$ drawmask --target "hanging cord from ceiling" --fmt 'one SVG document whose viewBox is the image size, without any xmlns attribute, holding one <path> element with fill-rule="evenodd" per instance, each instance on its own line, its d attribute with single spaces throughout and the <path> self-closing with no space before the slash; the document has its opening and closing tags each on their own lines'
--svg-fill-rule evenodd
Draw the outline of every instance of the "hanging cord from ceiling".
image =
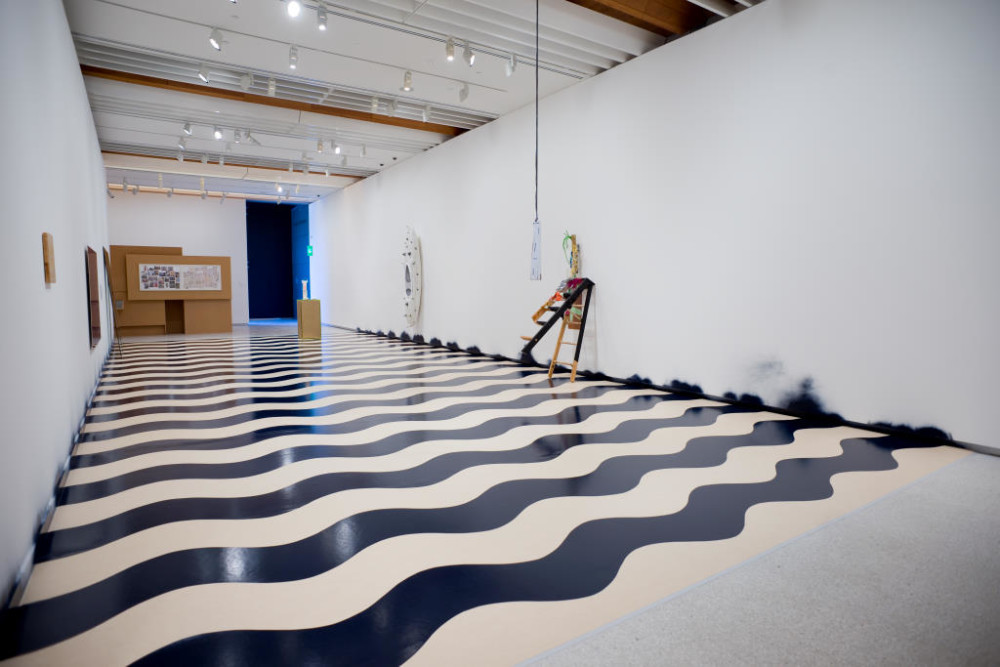
<svg viewBox="0 0 1000 667">
<path fill-rule="evenodd" d="M 539 197 L 539 69 L 538 65 L 539 47 L 539 0 L 536 0 L 535 35 L 535 120 L 534 165 L 534 219 L 532 227 L 531 280 L 536 281 L 541 281 L 541 238 L 538 201 Z"/>
</svg>

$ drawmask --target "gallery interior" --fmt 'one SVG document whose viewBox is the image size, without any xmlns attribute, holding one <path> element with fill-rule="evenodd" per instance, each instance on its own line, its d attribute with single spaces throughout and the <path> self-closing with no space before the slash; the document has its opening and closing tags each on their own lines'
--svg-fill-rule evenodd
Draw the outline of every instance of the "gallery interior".
<svg viewBox="0 0 1000 667">
<path fill-rule="evenodd" d="M 38 0 L 0 3 L 3 158 L 4 395 L 0 405 L 0 660 L 13 665 L 94 664 L 652 665 L 675 664 L 1000 664 L 1000 433 L 992 409 L 1000 367 L 999 230 L 1000 4 L 992 0 L 133 0 Z"/>
</svg>

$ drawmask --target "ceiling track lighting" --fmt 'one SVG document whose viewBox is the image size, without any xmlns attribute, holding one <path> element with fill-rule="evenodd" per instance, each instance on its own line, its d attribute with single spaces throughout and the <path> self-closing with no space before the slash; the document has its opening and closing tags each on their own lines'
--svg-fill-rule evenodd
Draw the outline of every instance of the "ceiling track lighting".
<svg viewBox="0 0 1000 667">
<path fill-rule="evenodd" d="M 201 81 L 205 83 L 210 83 L 210 77 L 206 66 L 203 64 L 199 67 L 198 76 Z"/>
<path fill-rule="evenodd" d="M 184 134 L 190 136 L 192 133 L 191 123 L 189 122 L 185 122 L 183 129 Z"/>
<path fill-rule="evenodd" d="M 317 140 L 317 153 L 322 154 L 323 152 L 324 147 L 324 143 L 322 139 Z"/>
<path fill-rule="evenodd" d="M 236 144 L 240 144 L 242 139 L 241 135 L 241 131 L 238 129 L 234 129 L 234 141 Z"/>
<path fill-rule="evenodd" d="M 179 137 L 177 141 L 177 147 L 182 151 L 186 149 L 186 139 L 183 137 Z"/>
<path fill-rule="evenodd" d="M 334 154 L 338 155 L 342 153 L 342 149 L 335 139 L 331 141 L 331 148 Z"/>
<path fill-rule="evenodd" d="M 446 43 L 446 61 L 450 62 L 454 61 L 455 57 L 455 42 L 453 38 L 449 37 Z"/>
<path fill-rule="evenodd" d="M 244 73 L 240 78 L 240 82 L 239 84 L 242 91 L 247 92 L 254 84 L 254 77 L 252 73 Z"/>
<path fill-rule="evenodd" d="M 168 189 L 167 193 L 166 193 L 168 198 L 170 198 L 172 197 L 174 192 L 174 188 L 172 187 Z"/>
<path fill-rule="evenodd" d="M 387 107 L 387 112 L 389 116 L 395 116 L 398 110 L 398 104 L 397 100 L 393 99 L 388 102 Z"/>
<path fill-rule="evenodd" d="M 422 113 L 422 120 L 425 124 L 428 122 L 431 114 L 431 106 L 428 104 L 423 108 Z"/>
<path fill-rule="evenodd" d="M 466 41 L 463 54 L 463 58 L 470 67 L 474 64 L 476 56 L 472 49 L 470 42 Z"/>
<path fill-rule="evenodd" d="M 462 87 L 459 92 L 459 98 L 460 102 L 465 102 L 469 95 L 470 91 L 469 87 L 467 83 L 463 83 Z"/>
<path fill-rule="evenodd" d="M 299 0 L 286 0 L 286 10 L 289 17 L 293 18 L 297 18 L 301 13 L 302 5 Z"/>
<path fill-rule="evenodd" d="M 225 203 L 226 197 L 226 192 L 223 191 L 221 194 L 220 205 L 222 205 Z"/>
<path fill-rule="evenodd" d="M 184 160 L 184 156 L 182 151 L 178 151 L 176 158 L 179 162 L 183 162 Z"/>
<path fill-rule="evenodd" d="M 328 16 L 324 0 L 320 0 L 317 7 L 317 22 L 318 30 L 325 32 L 328 27 Z"/>
<path fill-rule="evenodd" d="M 218 163 L 220 167 L 224 167 L 225 165 L 225 160 L 224 156 L 220 155 L 218 162 Z"/>
<path fill-rule="evenodd" d="M 360 151 L 360 157 L 367 157 L 367 149 L 365 144 L 362 144 Z"/>
<path fill-rule="evenodd" d="M 293 45 L 294 46 L 290 46 L 289 53 L 289 68 L 294 70 L 297 68 L 298 60 L 298 51 L 297 47 Z"/>
<path fill-rule="evenodd" d="M 267 94 L 270 97 L 275 97 L 276 91 L 276 82 L 274 78 L 270 78 L 268 81 Z"/>
<path fill-rule="evenodd" d="M 412 79 L 412 71 L 405 71 L 403 79 L 403 84 L 401 90 L 405 92 L 410 92 L 413 90 Z"/>
<path fill-rule="evenodd" d="M 217 126 L 215 126 L 213 130 L 213 135 L 216 140 L 221 140 L 223 137 L 223 131 Z"/>
<path fill-rule="evenodd" d="M 210 34 L 209 38 L 209 42 L 212 48 L 218 51 L 222 50 L 223 39 L 221 31 L 217 28 L 213 28 Z"/>
<path fill-rule="evenodd" d="M 207 154 L 203 154 L 201 157 L 201 163 L 207 165 L 209 161 L 208 156 Z"/>
<path fill-rule="evenodd" d="M 348 163 L 348 158 L 346 155 L 342 156 L 340 164 L 346 167 Z"/>
<path fill-rule="evenodd" d="M 294 167 L 292 162 L 289 162 L 288 168 L 288 172 L 290 173 L 294 173 Z"/>
<path fill-rule="evenodd" d="M 280 183 L 276 182 L 275 185 L 276 190 L 279 194 L 283 192 L 283 187 Z"/>
<path fill-rule="evenodd" d="M 139 186 L 135 185 L 134 187 L 133 185 L 131 192 L 133 196 L 137 195 L 139 191 Z"/>
<path fill-rule="evenodd" d="M 517 66 L 517 57 L 515 53 L 511 53 L 508 60 L 505 63 L 505 72 L 507 77 L 511 77 L 515 71 Z"/>
<path fill-rule="evenodd" d="M 377 113 L 379 105 L 379 100 L 377 96 L 373 96 L 371 99 L 371 113 Z"/>
<path fill-rule="evenodd" d="M 255 137 L 251 135 L 249 128 L 245 135 L 246 140 L 251 144 L 257 146 L 261 146 L 260 142 Z"/>
<path fill-rule="evenodd" d="M 324 168 L 324 173 L 326 177 L 329 177 L 330 173 L 330 171 L 328 167 L 326 168 Z"/>
</svg>

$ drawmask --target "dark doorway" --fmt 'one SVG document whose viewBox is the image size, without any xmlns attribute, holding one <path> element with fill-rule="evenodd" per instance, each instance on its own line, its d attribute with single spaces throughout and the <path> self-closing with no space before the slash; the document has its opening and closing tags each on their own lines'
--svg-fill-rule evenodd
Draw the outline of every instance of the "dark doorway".
<svg viewBox="0 0 1000 667">
<path fill-rule="evenodd" d="M 246 210 L 249 311 L 250 319 L 273 318 L 292 318 L 295 313 L 291 287 L 292 281 L 291 206 L 247 201 Z"/>
<path fill-rule="evenodd" d="M 293 289 L 293 301 L 302 298 L 302 280 L 310 280 L 309 229 L 309 209 L 307 205 L 291 206 L 291 230 Z M 311 297 L 313 289 L 311 282 L 308 286 L 309 296 Z"/>
</svg>

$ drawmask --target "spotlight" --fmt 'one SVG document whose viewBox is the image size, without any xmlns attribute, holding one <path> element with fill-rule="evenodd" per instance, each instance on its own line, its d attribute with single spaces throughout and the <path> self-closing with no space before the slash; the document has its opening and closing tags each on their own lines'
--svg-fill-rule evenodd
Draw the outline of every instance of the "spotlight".
<svg viewBox="0 0 1000 667">
<path fill-rule="evenodd" d="M 515 53 L 511 53 L 508 60 L 505 64 L 505 72 L 507 77 L 512 76 L 517 66 L 517 58 Z"/>
<path fill-rule="evenodd" d="M 348 162 L 348 157 L 345 155 L 341 157 L 341 163 L 340 161 L 341 166 L 347 166 Z"/>
<path fill-rule="evenodd" d="M 320 0 L 317 9 L 317 19 L 318 29 L 321 31 L 327 31 L 327 12 L 324 1 Z"/>
<path fill-rule="evenodd" d="M 423 108 L 422 113 L 422 121 L 427 123 L 430 117 L 431 111 L 431 106 L 428 104 Z"/>
<path fill-rule="evenodd" d="M 246 92 L 253 86 L 254 82 L 254 78 L 252 73 L 244 73 L 240 78 L 240 82 L 239 84 L 241 89 Z"/>
<path fill-rule="evenodd" d="M 287 12 L 290 17 L 294 18 L 298 17 L 301 12 L 302 6 L 300 0 L 286 0 L 286 8 Z"/>
<path fill-rule="evenodd" d="M 237 145 L 241 143 L 241 131 L 238 129 L 234 129 L 234 141 Z"/>
<path fill-rule="evenodd" d="M 466 41 L 464 50 L 463 54 L 463 58 L 470 67 L 474 64 L 475 60 L 475 54 L 472 50 L 471 45 L 468 41 Z"/>
<path fill-rule="evenodd" d="M 298 50 L 296 46 L 291 46 L 289 50 L 289 67 L 293 70 L 297 68 L 298 58 Z"/>
<path fill-rule="evenodd" d="M 214 28 L 211 32 L 209 38 L 209 42 L 212 47 L 216 50 L 221 51 L 222 47 L 223 39 L 221 31 L 217 28 Z"/>
<path fill-rule="evenodd" d="M 226 192 L 223 191 L 221 195 L 220 204 L 221 205 L 225 203 L 226 197 Z"/>
<path fill-rule="evenodd" d="M 182 151 L 178 151 L 176 158 L 179 162 L 183 162 L 184 160 L 184 156 Z"/>
<path fill-rule="evenodd" d="M 225 165 L 225 160 L 224 156 L 220 155 L 218 163 L 220 167 L 224 167 Z"/>
<path fill-rule="evenodd" d="M 138 194 L 139 188 L 137 185 L 135 186 L 133 186 L 131 191 L 133 195 L 134 196 Z"/>
<path fill-rule="evenodd" d="M 288 168 L 288 172 L 290 173 L 294 173 L 294 169 L 293 164 L 292 162 L 289 162 Z"/>
<path fill-rule="evenodd" d="M 274 78 L 270 78 L 268 81 L 267 96 L 274 97 L 276 93 L 276 82 Z"/>
<path fill-rule="evenodd" d="M 207 192 L 203 190 L 200 195 L 201 199 L 204 200 L 207 198 Z"/>
<path fill-rule="evenodd" d="M 469 87 L 467 83 L 463 83 L 462 87 L 459 92 L 459 98 L 462 103 L 468 98 L 470 92 Z"/>
<path fill-rule="evenodd" d="M 322 139 L 319 139 L 317 143 L 317 153 L 322 154 L 324 145 Z"/>
<path fill-rule="evenodd" d="M 295 194 L 298 195 L 300 191 L 300 184 L 296 184 L 294 191 Z"/>
<path fill-rule="evenodd" d="M 340 145 L 335 141 L 337 140 L 331 140 L 331 147 L 333 151 L 333 153 L 337 155 L 341 154 L 342 150 Z"/>
<path fill-rule="evenodd" d="M 283 191 L 283 187 L 280 183 L 276 183 L 275 185 L 277 193 L 282 193 Z"/>
<path fill-rule="evenodd" d="M 203 154 L 200 159 L 201 159 L 202 164 L 203 164 L 207 165 L 209 161 L 208 156 L 207 154 Z"/>
<path fill-rule="evenodd" d="M 365 144 L 362 144 L 360 151 L 360 157 L 367 157 L 367 149 Z"/>
<path fill-rule="evenodd" d="M 189 137 L 192 133 L 192 130 L 190 122 L 185 122 L 183 129 L 184 134 L 188 135 Z"/>
<path fill-rule="evenodd" d="M 198 77 L 205 83 L 209 83 L 210 79 L 206 66 L 202 64 L 199 69 L 198 73 Z"/>
<path fill-rule="evenodd" d="M 387 106 L 387 112 L 389 116 L 394 116 L 397 112 L 398 108 L 398 104 L 397 100 L 393 99 L 394 100 L 390 100 Z"/>
<path fill-rule="evenodd" d="M 374 96 L 371 99 L 371 112 L 373 113 L 377 113 L 378 111 L 379 102 L 378 97 Z"/>
<path fill-rule="evenodd" d="M 405 71 L 403 79 L 403 84 L 401 90 L 405 92 L 410 92 L 413 90 L 412 81 L 412 75 L 411 71 Z"/>
<path fill-rule="evenodd" d="M 186 149 L 186 139 L 183 137 L 179 137 L 177 141 L 177 147 L 182 151 Z"/>
<path fill-rule="evenodd" d="M 329 177 L 330 173 L 330 171 L 328 167 L 324 169 L 324 173 L 326 177 Z"/>
<path fill-rule="evenodd" d="M 455 42 L 453 38 L 449 37 L 446 43 L 446 61 L 450 62 L 454 61 L 455 57 Z"/>
<path fill-rule="evenodd" d="M 223 137 L 223 131 L 217 126 L 215 127 L 214 128 L 213 135 L 216 140 L 221 140 Z"/>
<path fill-rule="evenodd" d="M 255 138 L 257 137 L 252 136 L 248 129 L 245 136 L 247 141 L 253 145 L 257 146 L 261 146 L 260 142 Z"/>
<path fill-rule="evenodd" d="M 174 192 L 174 188 L 172 186 L 167 192 L 167 197 L 170 198 L 171 198 Z"/>
</svg>

